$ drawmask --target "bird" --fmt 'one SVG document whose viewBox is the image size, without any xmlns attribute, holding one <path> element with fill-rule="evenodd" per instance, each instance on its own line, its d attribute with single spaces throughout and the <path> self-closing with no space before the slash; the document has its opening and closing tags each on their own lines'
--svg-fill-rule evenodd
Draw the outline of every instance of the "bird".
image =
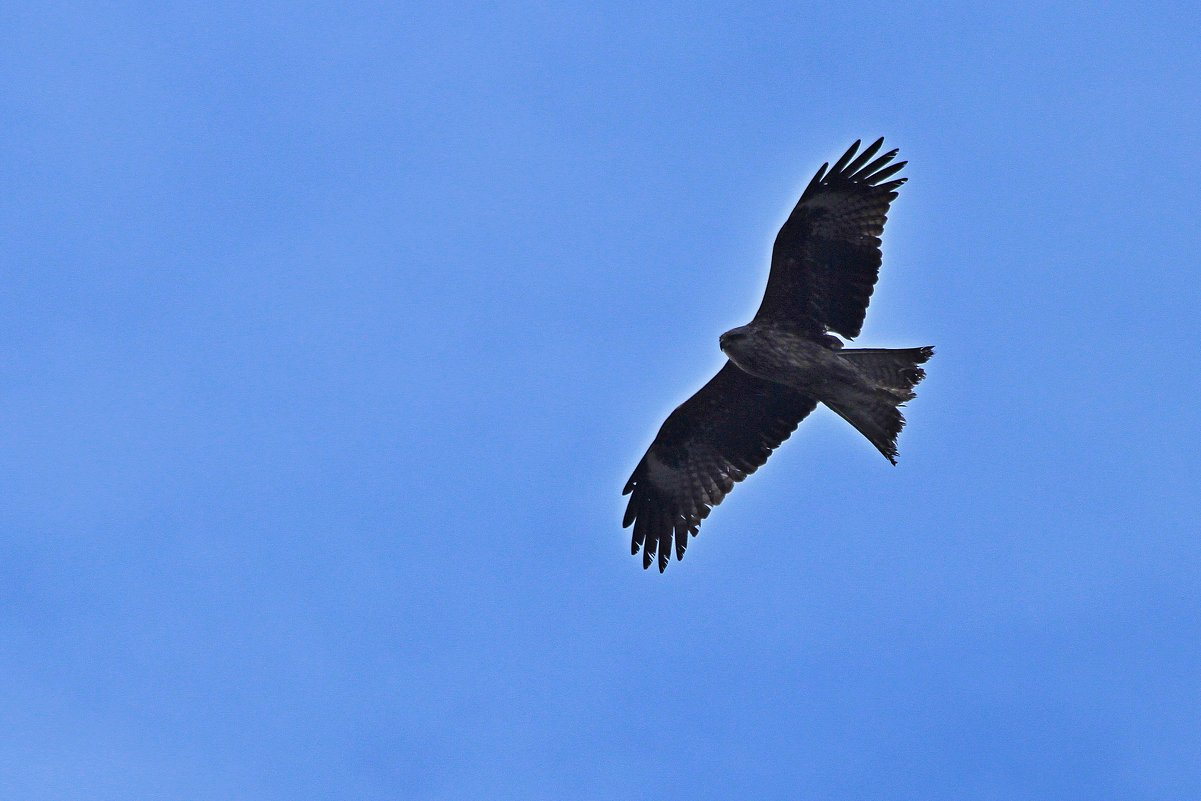
<svg viewBox="0 0 1201 801">
<path fill-rule="evenodd" d="M 662 574 L 673 552 L 680 561 L 702 522 L 740 480 L 755 472 L 820 402 L 852 425 L 894 466 L 898 455 L 896 439 L 906 421 L 898 407 L 913 399 L 934 348 L 866 349 L 844 347 L 843 341 L 859 337 L 882 262 L 881 237 L 890 207 L 906 177 L 895 177 L 908 162 L 894 162 L 898 149 L 878 155 L 884 143 L 881 137 L 861 151 L 859 139 L 830 167 L 827 161 L 814 175 L 775 238 L 764 297 L 751 322 L 720 334 L 719 345 L 727 360 L 714 377 L 669 415 L 622 490 L 629 497 L 622 528 L 632 527 L 631 554 L 642 552 L 643 569 L 656 562 Z"/>
</svg>

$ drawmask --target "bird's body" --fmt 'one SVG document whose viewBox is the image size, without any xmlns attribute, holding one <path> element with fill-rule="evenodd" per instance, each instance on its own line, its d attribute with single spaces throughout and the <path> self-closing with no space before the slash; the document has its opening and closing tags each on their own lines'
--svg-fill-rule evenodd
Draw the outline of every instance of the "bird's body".
<svg viewBox="0 0 1201 801">
<path fill-rule="evenodd" d="M 905 163 L 890 164 L 896 150 L 871 160 L 883 143 L 879 140 L 857 155 L 858 141 L 827 172 L 827 164 L 818 171 L 777 236 L 767 290 L 753 321 L 722 334 L 718 343 L 730 360 L 716 376 L 670 415 L 624 488 L 631 496 L 623 525 L 634 525 L 632 551 L 643 550 L 644 568 L 658 558 L 660 572 L 666 567 L 674 543 L 677 559 L 682 558 L 689 537 L 736 483 L 755 471 L 818 403 L 823 403 L 853 425 L 894 465 L 897 457 L 896 439 L 905 421 L 897 407 L 911 399 L 933 349 L 849 349 L 830 330 L 850 339 L 859 335 L 881 262 L 880 239 L 888 208 L 904 178 L 888 181 Z"/>
<path fill-rule="evenodd" d="M 814 337 L 795 333 L 773 323 L 758 324 L 752 323 L 724 333 L 719 341 L 721 349 L 737 367 L 752 375 L 800 390 L 820 401 L 833 394 L 840 394 L 863 382 L 851 362 L 840 357 L 841 342 L 832 336 Z"/>
<path fill-rule="evenodd" d="M 801 334 L 770 322 L 752 323 L 722 334 L 720 342 L 721 349 L 738 368 L 751 375 L 798 391 L 829 407 L 858 429 L 895 465 L 895 438 L 903 424 L 903 418 L 895 407 L 915 397 L 913 388 L 925 375 L 919 366 L 932 355 L 932 348 L 890 350 L 882 349 L 844 349 L 840 340 L 827 334 L 815 336 Z"/>
</svg>

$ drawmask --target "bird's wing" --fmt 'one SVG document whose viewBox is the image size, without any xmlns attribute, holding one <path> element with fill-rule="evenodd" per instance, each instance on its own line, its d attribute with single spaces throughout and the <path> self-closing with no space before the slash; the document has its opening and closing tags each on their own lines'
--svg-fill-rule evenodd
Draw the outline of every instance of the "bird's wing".
<svg viewBox="0 0 1201 801">
<path fill-rule="evenodd" d="M 664 571 L 670 558 L 673 540 L 677 559 L 682 559 L 690 533 L 695 535 L 702 521 L 737 483 L 756 470 L 816 406 L 816 401 L 787 387 L 749 375 L 728 361 L 713 379 L 671 413 L 624 488 L 623 494 L 631 494 L 622 527 L 633 525 L 632 554 L 642 548 L 644 569 L 658 556 L 659 571 Z"/>
<path fill-rule="evenodd" d="M 907 162 L 890 163 L 898 151 L 894 149 L 876 158 L 884 139 L 879 139 L 856 156 L 860 141 L 856 141 L 829 171 L 825 163 L 809 184 L 775 239 L 768 285 L 755 319 L 776 321 L 814 335 L 832 331 L 851 339 L 859 335 L 881 263 L 880 239 L 891 202 L 906 178 L 890 180 Z"/>
</svg>

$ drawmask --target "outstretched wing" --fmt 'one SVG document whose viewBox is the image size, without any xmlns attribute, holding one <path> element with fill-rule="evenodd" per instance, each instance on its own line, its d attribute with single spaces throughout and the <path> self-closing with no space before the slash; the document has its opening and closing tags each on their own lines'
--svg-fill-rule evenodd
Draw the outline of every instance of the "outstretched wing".
<svg viewBox="0 0 1201 801">
<path fill-rule="evenodd" d="M 856 156 L 860 141 L 856 141 L 827 173 L 827 163 L 814 176 L 775 240 L 768 286 L 755 320 L 772 320 L 814 335 L 831 330 L 850 339 L 859 335 L 881 263 L 880 239 L 889 208 L 905 178 L 890 180 L 907 162 L 890 163 L 898 151 L 894 149 L 874 159 L 883 142 L 882 137 Z"/>
<path fill-rule="evenodd" d="M 660 573 L 665 570 L 670 558 L 673 538 L 677 560 L 683 557 L 690 533 L 695 535 L 701 522 L 737 483 L 755 471 L 815 407 L 817 401 L 784 386 L 751 376 L 728 361 L 713 379 L 671 413 L 624 488 L 623 494 L 631 494 L 622 527 L 633 525 L 632 554 L 643 548 L 643 566 L 648 568 L 657 554 Z"/>
</svg>

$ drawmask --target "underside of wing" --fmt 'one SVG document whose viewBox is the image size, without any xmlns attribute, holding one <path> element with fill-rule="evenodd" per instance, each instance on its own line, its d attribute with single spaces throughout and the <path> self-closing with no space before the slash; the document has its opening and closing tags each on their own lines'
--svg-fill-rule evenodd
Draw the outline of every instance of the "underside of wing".
<svg viewBox="0 0 1201 801">
<path fill-rule="evenodd" d="M 673 547 L 678 560 L 683 558 L 690 534 L 695 535 L 701 522 L 737 483 L 756 470 L 814 408 L 816 401 L 784 386 L 753 377 L 729 362 L 700 390 L 671 413 L 622 491 L 631 496 L 622 525 L 633 525 L 632 554 L 642 550 L 644 569 L 657 559 L 660 572 L 666 569 Z"/>
<path fill-rule="evenodd" d="M 876 155 L 884 144 L 881 138 L 859 153 L 859 140 L 830 168 L 824 164 L 809 184 L 776 238 L 767 290 L 755 320 L 771 320 L 814 335 L 832 331 L 850 339 L 859 335 L 881 265 L 880 239 L 891 203 L 906 178 L 892 178 L 907 162 L 891 163 L 898 150 Z"/>
</svg>

